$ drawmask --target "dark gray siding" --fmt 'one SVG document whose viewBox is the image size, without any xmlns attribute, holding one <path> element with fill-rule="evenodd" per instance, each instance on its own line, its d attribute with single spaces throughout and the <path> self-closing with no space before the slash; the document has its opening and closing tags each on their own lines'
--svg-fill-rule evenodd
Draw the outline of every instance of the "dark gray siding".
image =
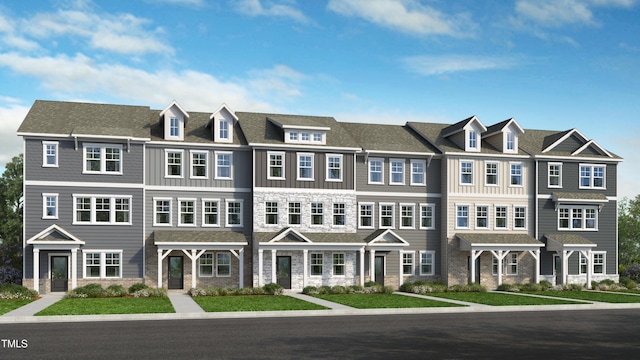
<svg viewBox="0 0 640 360">
<path fill-rule="evenodd" d="M 616 196 L 617 192 L 617 163 L 608 163 L 595 159 L 591 162 L 583 161 L 563 161 L 559 160 L 545 161 L 540 161 L 539 164 L 538 180 L 540 185 L 540 192 L 544 194 L 549 194 L 553 192 L 570 192 L 593 193 L 602 193 L 608 196 Z M 606 164 L 606 189 L 579 189 L 580 164 L 590 164 Z M 562 188 L 548 188 L 548 163 L 562 163 Z"/>
</svg>

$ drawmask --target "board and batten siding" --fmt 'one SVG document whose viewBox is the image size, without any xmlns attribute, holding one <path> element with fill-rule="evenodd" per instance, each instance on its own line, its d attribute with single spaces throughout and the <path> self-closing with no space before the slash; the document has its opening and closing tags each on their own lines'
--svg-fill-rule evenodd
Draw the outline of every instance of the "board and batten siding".
<svg viewBox="0 0 640 360">
<path fill-rule="evenodd" d="M 450 157 L 448 160 L 449 173 L 446 179 L 449 193 L 456 194 L 480 194 L 504 196 L 514 196 L 531 194 L 534 188 L 533 186 L 535 178 L 534 163 L 529 160 L 518 158 L 495 158 L 471 157 Z M 473 164 L 473 184 L 461 184 L 461 171 L 460 166 L 463 161 L 471 161 Z M 485 175 L 486 163 L 498 163 L 498 185 L 487 185 Z M 511 186 L 511 163 L 522 163 L 522 185 L 516 186 Z"/>
</svg>

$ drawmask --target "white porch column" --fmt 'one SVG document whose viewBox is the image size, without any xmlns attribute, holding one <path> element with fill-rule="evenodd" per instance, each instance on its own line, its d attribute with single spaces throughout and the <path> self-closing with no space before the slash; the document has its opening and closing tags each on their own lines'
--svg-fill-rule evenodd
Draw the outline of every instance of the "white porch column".
<svg viewBox="0 0 640 360">
<path fill-rule="evenodd" d="M 403 283 L 404 278 L 402 277 L 404 276 L 403 271 L 403 251 L 399 250 L 398 252 L 399 256 L 399 285 L 397 286 L 401 286 Z"/>
<path fill-rule="evenodd" d="M 34 247 L 33 252 L 33 270 L 34 290 L 39 293 L 39 256 L 40 250 Z"/>
<path fill-rule="evenodd" d="M 157 251 L 157 270 L 158 274 L 157 285 L 158 288 L 162 288 L 162 263 L 163 259 L 162 255 L 162 251 L 163 250 L 159 249 Z"/>
<path fill-rule="evenodd" d="M 305 249 L 303 251 L 303 288 L 307 286 L 308 276 L 308 251 L 309 250 Z"/>
<path fill-rule="evenodd" d="M 476 261 L 483 252 L 483 250 L 471 250 L 471 255 L 469 259 L 470 263 L 469 265 L 470 269 L 470 277 L 471 275 L 470 283 L 475 283 L 476 271 L 475 265 Z"/>
<path fill-rule="evenodd" d="M 198 257 L 196 255 L 196 250 L 192 249 L 191 252 L 191 256 L 189 256 L 191 260 L 191 264 L 192 272 L 191 270 L 192 276 L 192 288 L 196 288 L 196 261 Z"/>
<path fill-rule="evenodd" d="M 263 249 L 259 249 L 258 252 L 258 287 L 262 287 L 264 285 L 263 282 L 263 254 L 264 250 Z"/>
<path fill-rule="evenodd" d="M 244 248 L 241 248 L 238 253 L 239 267 L 239 288 L 243 288 L 244 286 Z"/>
<path fill-rule="evenodd" d="M 365 275 L 364 270 L 365 272 L 365 267 L 364 263 L 365 259 L 365 249 L 364 246 L 361 250 L 360 248 L 360 285 L 363 286 L 364 286 L 365 280 L 364 282 Z"/>
<path fill-rule="evenodd" d="M 583 251 L 580 251 L 581 256 L 585 257 L 586 259 L 586 265 L 587 269 L 586 274 L 586 287 L 587 289 L 591 289 L 591 283 L 593 275 L 592 262 L 592 254 L 591 250 L 585 250 L 587 251 L 581 250 Z"/>
<path fill-rule="evenodd" d="M 574 251 L 564 250 L 562 252 L 562 269 L 563 285 L 568 283 L 568 258 L 572 255 Z"/>
<path fill-rule="evenodd" d="M 72 250 L 71 248 L 71 288 L 74 289 L 77 287 L 77 248 L 73 248 Z"/>
<path fill-rule="evenodd" d="M 540 273 L 540 251 L 539 249 L 537 250 L 528 250 L 528 251 L 535 260 L 535 268 L 534 281 L 537 285 L 539 283 Z"/>
<path fill-rule="evenodd" d="M 277 281 L 277 277 L 276 260 L 276 256 L 277 252 L 274 248 L 273 250 L 271 250 L 272 259 L 271 260 L 271 281 L 272 283 L 276 283 Z"/>
<path fill-rule="evenodd" d="M 498 285 L 499 287 L 502 283 L 503 273 L 503 259 L 508 255 L 510 251 L 506 250 L 498 250 L 497 252 L 492 250 L 491 252 L 495 258 L 496 257 L 498 260 Z"/>
<path fill-rule="evenodd" d="M 370 281 L 376 281 L 375 278 L 375 251 L 374 249 L 370 249 L 370 268 L 369 266 L 370 274 Z"/>
</svg>

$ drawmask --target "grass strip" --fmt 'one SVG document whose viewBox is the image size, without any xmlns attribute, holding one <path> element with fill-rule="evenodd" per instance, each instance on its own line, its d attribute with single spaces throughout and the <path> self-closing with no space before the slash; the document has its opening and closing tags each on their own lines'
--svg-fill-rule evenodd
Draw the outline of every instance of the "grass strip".
<svg viewBox="0 0 640 360">
<path fill-rule="evenodd" d="M 629 295 L 595 291 L 545 291 L 543 292 L 525 292 L 531 294 L 548 296 L 562 298 L 574 299 L 610 303 L 640 303 L 640 296 Z"/>
<path fill-rule="evenodd" d="M 153 298 L 66 298 L 59 301 L 39 312 L 34 315 L 38 316 L 67 315 L 85 315 L 108 314 L 132 314 L 155 313 L 175 313 L 173 306 L 168 298 L 155 297 Z"/>
<path fill-rule="evenodd" d="M 550 305 L 573 304 L 584 304 L 582 303 L 573 301 L 558 299 L 539 298 L 528 296 L 521 296 L 516 294 L 489 292 L 449 292 L 445 293 L 433 293 L 428 295 L 432 296 L 455 300 L 494 306 L 533 305 Z"/>
<path fill-rule="evenodd" d="M 2 315 L 14 310 L 34 301 L 33 299 L 19 300 L 7 299 L 3 299 L 1 300 L 0 301 L 0 315 Z"/>
<path fill-rule="evenodd" d="M 248 311 L 273 311 L 296 310 L 324 310 L 328 308 L 315 304 L 311 303 L 288 296 L 248 295 L 246 296 L 201 296 L 193 297 L 194 301 L 207 312 L 225 312 Z"/>
<path fill-rule="evenodd" d="M 324 294 L 320 295 L 313 295 L 314 297 L 360 309 L 387 308 L 412 308 L 435 307 L 449 307 L 466 306 L 456 304 L 415 297 L 395 294 Z"/>
</svg>

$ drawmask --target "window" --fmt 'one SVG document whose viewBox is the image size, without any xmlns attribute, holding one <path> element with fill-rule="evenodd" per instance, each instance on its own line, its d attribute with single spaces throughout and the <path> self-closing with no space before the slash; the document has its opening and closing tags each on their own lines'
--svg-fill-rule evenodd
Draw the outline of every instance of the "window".
<svg viewBox="0 0 640 360">
<path fill-rule="evenodd" d="M 154 199 L 155 206 L 154 207 L 154 226 L 171 225 L 171 199 Z"/>
<path fill-rule="evenodd" d="M 208 153 L 199 151 L 193 151 L 190 153 L 191 157 L 191 178 L 208 178 L 207 163 L 207 157 Z"/>
<path fill-rule="evenodd" d="M 43 212 L 42 219 L 58 219 L 58 194 L 42 194 L 43 198 Z"/>
<path fill-rule="evenodd" d="M 300 225 L 301 223 L 301 203 L 297 202 L 289 202 L 289 225 Z"/>
<path fill-rule="evenodd" d="M 506 269 L 506 274 L 509 275 L 517 275 L 518 273 L 518 253 L 511 253 L 507 256 Z"/>
<path fill-rule="evenodd" d="M 313 133 L 313 142 L 324 143 L 322 133 Z"/>
<path fill-rule="evenodd" d="M 211 253 L 203 253 L 198 260 L 199 276 L 202 277 L 212 277 L 213 275 L 213 254 Z"/>
<path fill-rule="evenodd" d="M 401 159 L 390 159 L 390 184 L 395 185 L 400 185 L 404 184 L 404 167 L 405 161 Z"/>
<path fill-rule="evenodd" d="M 361 203 L 359 207 L 360 207 L 359 216 L 359 227 L 362 228 L 373 228 L 373 206 L 375 206 L 371 203 Z"/>
<path fill-rule="evenodd" d="M 298 154 L 298 180 L 313 180 L 313 154 Z"/>
<path fill-rule="evenodd" d="M 323 204 L 318 202 L 315 202 L 311 203 L 311 225 L 323 225 Z"/>
<path fill-rule="evenodd" d="M 216 152 L 216 179 L 232 179 L 232 153 L 228 152 Z"/>
<path fill-rule="evenodd" d="M 473 130 L 469 130 L 471 131 L 468 131 L 468 143 L 469 149 L 477 149 L 477 132 Z"/>
<path fill-rule="evenodd" d="M 274 225 L 278 224 L 278 203 L 276 202 L 271 202 L 269 201 L 265 203 L 265 223 L 268 225 Z"/>
<path fill-rule="evenodd" d="M 84 266 L 84 272 L 83 277 L 88 278 L 121 278 L 121 255 L 122 255 L 121 251 L 112 252 L 102 251 L 88 251 L 83 252 Z"/>
<path fill-rule="evenodd" d="M 345 274 L 345 254 L 343 253 L 334 253 L 333 256 L 333 275 L 338 276 L 344 276 Z"/>
<path fill-rule="evenodd" d="M 414 213 L 415 205 L 411 204 L 401 204 L 400 207 L 401 211 L 400 212 L 400 228 L 414 228 Z"/>
<path fill-rule="evenodd" d="M 219 127 L 218 131 L 219 139 L 220 140 L 230 140 L 230 129 L 229 131 L 230 126 L 229 121 L 225 119 L 221 119 L 218 121 Z"/>
<path fill-rule="evenodd" d="M 498 163 L 494 162 L 486 162 L 485 165 L 485 184 L 488 185 L 498 185 Z"/>
<path fill-rule="evenodd" d="M 318 144 L 325 144 L 325 132 L 314 132 L 294 130 L 285 130 L 285 143 L 304 143 L 311 144 L 313 143 Z"/>
<path fill-rule="evenodd" d="M 285 179 L 284 170 L 284 153 L 268 152 L 268 179 Z"/>
<path fill-rule="evenodd" d="M 344 203 L 336 203 L 338 204 L 333 204 L 333 225 L 336 226 L 344 226 L 346 223 L 346 215 L 345 211 L 346 211 Z"/>
<path fill-rule="evenodd" d="M 411 185 L 425 185 L 425 172 L 426 162 L 423 160 L 411 160 Z"/>
<path fill-rule="evenodd" d="M 342 165 L 343 155 L 327 155 L 326 160 L 326 167 L 327 165 L 326 171 L 327 181 L 342 181 Z"/>
<path fill-rule="evenodd" d="M 227 215 L 226 220 L 226 227 L 242 227 L 242 200 L 226 200 Z"/>
<path fill-rule="evenodd" d="M 122 174 L 121 161 L 122 147 L 118 145 L 88 144 L 84 144 L 84 162 L 85 164 L 83 173 L 106 174 Z"/>
<path fill-rule="evenodd" d="M 510 152 L 516 151 L 515 150 L 515 134 L 511 132 L 507 132 L 509 133 L 506 133 L 506 150 Z"/>
<path fill-rule="evenodd" d="M 298 140 L 298 132 L 292 131 L 290 131 L 289 134 L 289 140 L 295 142 L 299 141 Z"/>
<path fill-rule="evenodd" d="M 592 188 L 605 189 L 605 165 L 580 165 L 580 188 Z"/>
<path fill-rule="evenodd" d="M 183 152 L 180 150 L 165 150 L 165 156 L 166 170 L 165 177 L 182 177 L 182 158 Z"/>
<path fill-rule="evenodd" d="M 222 277 L 226 277 L 230 276 L 231 259 L 229 253 L 217 253 L 216 256 L 216 272 L 217 276 Z"/>
<path fill-rule="evenodd" d="M 179 210 L 178 225 L 181 226 L 188 225 L 192 226 L 195 225 L 195 200 L 179 200 Z"/>
<path fill-rule="evenodd" d="M 466 185 L 472 185 L 473 183 L 473 162 L 471 161 L 461 161 L 460 164 L 460 175 L 461 173 L 460 183 Z"/>
<path fill-rule="evenodd" d="M 579 270 L 579 274 L 586 274 L 587 270 L 587 259 L 581 252 L 580 254 L 580 259 Z"/>
<path fill-rule="evenodd" d="M 526 229 L 526 207 L 520 206 L 515 206 L 514 209 L 514 229 Z"/>
<path fill-rule="evenodd" d="M 560 207 L 558 210 L 558 228 L 568 230 L 581 230 L 594 231 L 598 229 L 598 214 L 597 207 L 593 206 L 575 206 L 573 207 Z"/>
<path fill-rule="evenodd" d="M 43 167 L 58 167 L 58 142 L 43 142 Z"/>
<path fill-rule="evenodd" d="M 508 210 L 506 206 L 496 206 L 495 209 L 495 228 L 498 229 L 506 229 L 507 227 L 507 216 Z"/>
<path fill-rule="evenodd" d="M 593 252 L 593 273 L 596 274 L 604 274 L 605 272 L 605 267 L 606 253 L 604 252 Z"/>
<path fill-rule="evenodd" d="M 300 132 L 300 141 L 303 142 L 310 142 L 310 133 L 306 132 L 302 132 L 301 134 Z"/>
<path fill-rule="evenodd" d="M 511 179 L 510 184 L 514 186 L 522 186 L 522 164 L 520 163 L 511 163 L 510 165 L 511 173 L 510 171 Z"/>
<path fill-rule="evenodd" d="M 180 123 L 178 118 L 172 117 L 170 118 L 169 131 L 169 136 L 172 137 L 180 137 Z"/>
<path fill-rule="evenodd" d="M 469 206 L 465 205 L 459 205 L 457 206 L 456 215 L 456 228 L 468 228 L 469 226 Z"/>
<path fill-rule="evenodd" d="M 394 204 L 380 204 L 379 207 L 380 218 L 379 221 L 379 228 L 394 228 Z"/>
<path fill-rule="evenodd" d="M 420 275 L 434 275 L 435 270 L 434 261 L 434 252 L 432 251 L 421 251 L 420 254 Z"/>
<path fill-rule="evenodd" d="M 402 263 L 403 275 L 414 275 L 414 252 L 402 252 Z"/>
<path fill-rule="evenodd" d="M 369 162 L 369 175 L 368 184 L 383 184 L 383 159 L 378 159 L 370 158 L 368 162 Z"/>
<path fill-rule="evenodd" d="M 82 195 L 73 195 L 74 200 L 73 204 L 74 208 L 73 210 L 75 215 L 73 224 L 116 224 L 131 225 L 130 214 L 130 206 L 131 196 L 120 197 L 104 196 Z"/>
<path fill-rule="evenodd" d="M 323 273 L 323 254 L 321 253 L 310 253 L 310 272 L 312 276 L 321 276 Z"/>
<path fill-rule="evenodd" d="M 548 163 L 548 188 L 562 188 L 562 164 L 556 163 Z"/>
<path fill-rule="evenodd" d="M 476 228 L 481 229 L 486 229 L 489 227 L 488 218 L 489 220 L 488 213 L 488 206 L 484 205 L 479 205 L 477 206 L 476 207 Z"/>
<path fill-rule="evenodd" d="M 203 213 L 202 226 L 219 226 L 219 200 L 214 200 L 202 199 L 202 209 Z"/>
<path fill-rule="evenodd" d="M 420 229 L 435 229 L 435 223 L 434 219 L 435 209 L 435 205 L 431 204 L 420 204 Z"/>
<path fill-rule="evenodd" d="M 492 275 L 497 275 L 498 273 L 498 260 L 497 258 L 492 256 Z"/>
</svg>

